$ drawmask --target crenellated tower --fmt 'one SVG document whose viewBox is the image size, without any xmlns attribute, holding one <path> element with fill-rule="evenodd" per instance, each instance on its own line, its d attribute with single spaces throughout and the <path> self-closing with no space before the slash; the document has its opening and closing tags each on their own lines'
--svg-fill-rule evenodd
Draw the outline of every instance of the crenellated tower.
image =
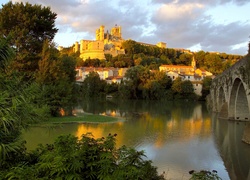
<svg viewBox="0 0 250 180">
<path fill-rule="evenodd" d="M 96 40 L 99 41 L 103 41 L 104 39 L 104 32 L 105 26 L 103 25 L 101 25 L 99 29 L 96 30 Z"/>
</svg>

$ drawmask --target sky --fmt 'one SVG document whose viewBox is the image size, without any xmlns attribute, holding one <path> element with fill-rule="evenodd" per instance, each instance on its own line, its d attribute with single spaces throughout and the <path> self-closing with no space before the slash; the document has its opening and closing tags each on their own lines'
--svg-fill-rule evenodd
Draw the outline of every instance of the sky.
<svg viewBox="0 0 250 180">
<path fill-rule="evenodd" d="M 28 2 L 32 4 L 40 4 L 43 6 L 49 6 L 53 12 L 57 13 L 56 26 L 59 29 L 53 41 L 59 46 L 70 47 L 77 41 L 84 39 L 91 40 L 95 40 L 95 32 L 101 25 L 105 25 L 105 30 L 110 32 L 111 28 L 117 25 L 122 27 L 122 36 L 125 40 L 130 39 L 151 44 L 156 44 L 159 42 L 166 42 L 168 48 L 181 48 L 188 49 L 194 52 L 202 50 L 206 52 L 224 52 L 228 54 L 238 54 L 243 55 L 247 54 L 250 34 L 250 0 L 12 0 L 12 2 Z M 5 4 L 10 0 L 0 0 L 0 4 Z"/>
</svg>

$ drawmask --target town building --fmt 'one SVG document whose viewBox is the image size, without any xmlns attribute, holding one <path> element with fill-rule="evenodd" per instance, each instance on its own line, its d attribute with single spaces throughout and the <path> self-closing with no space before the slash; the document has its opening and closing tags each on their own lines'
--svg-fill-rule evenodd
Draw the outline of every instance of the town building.
<svg viewBox="0 0 250 180">
<path fill-rule="evenodd" d="M 83 82 L 88 75 L 92 72 L 97 72 L 101 80 L 105 80 L 106 82 L 110 84 L 113 83 L 117 83 L 117 84 L 121 83 L 122 79 L 123 79 L 126 72 L 128 68 L 117 68 L 111 67 L 107 68 L 97 67 L 80 67 L 76 68 L 76 82 L 79 83 Z"/>
<path fill-rule="evenodd" d="M 177 65 L 161 65 L 159 68 L 160 71 L 162 71 L 166 72 L 167 76 L 173 80 L 174 80 L 179 77 L 184 81 L 184 80 L 188 80 L 192 82 L 194 88 L 194 92 L 198 95 L 200 96 L 202 95 L 201 90 L 202 92 L 202 81 L 204 78 L 205 77 L 212 77 L 213 75 L 212 73 L 204 70 L 198 69 L 196 67 L 196 62 L 194 58 L 194 56 L 192 60 L 191 66 Z"/>
</svg>

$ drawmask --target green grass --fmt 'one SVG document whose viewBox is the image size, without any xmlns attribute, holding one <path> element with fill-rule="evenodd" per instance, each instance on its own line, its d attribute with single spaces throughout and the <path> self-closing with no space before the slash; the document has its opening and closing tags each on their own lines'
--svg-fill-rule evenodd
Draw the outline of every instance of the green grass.
<svg viewBox="0 0 250 180">
<path fill-rule="evenodd" d="M 82 116 L 74 116 L 58 117 L 54 117 L 50 118 L 47 122 L 50 123 L 69 123 L 84 122 L 97 123 L 110 122 L 114 122 L 118 120 L 118 118 L 107 116 L 97 115 L 93 114 L 85 114 Z"/>
</svg>

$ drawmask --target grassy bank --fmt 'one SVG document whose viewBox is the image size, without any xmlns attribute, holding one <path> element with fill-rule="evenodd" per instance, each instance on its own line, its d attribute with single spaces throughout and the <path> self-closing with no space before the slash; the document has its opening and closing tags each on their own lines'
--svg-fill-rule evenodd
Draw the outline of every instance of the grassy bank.
<svg viewBox="0 0 250 180">
<path fill-rule="evenodd" d="M 115 122 L 119 119 L 118 118 L 107 116 L 98 115 L 92 114 L 85 114 L 81 116 L 74 116 L 58 117 L 53 117 L 49 119 L 48 123 L 79 123 L 83 122 L 94 123 L 98 123 L 111 122 Z"/>
</svg>

